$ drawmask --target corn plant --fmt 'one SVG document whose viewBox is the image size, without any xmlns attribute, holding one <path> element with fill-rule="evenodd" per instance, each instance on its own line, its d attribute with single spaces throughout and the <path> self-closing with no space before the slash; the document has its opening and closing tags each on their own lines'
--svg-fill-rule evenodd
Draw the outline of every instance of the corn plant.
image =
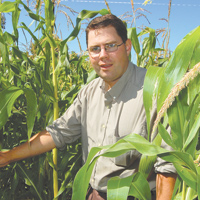
<svg viewBox="0 0 200 200">
<path fill-rule="evenodd" d="M 147 124 L 149 135 L 149 141 L 138 135 L 133 133 L 125 137 L 116 143 L 105 147 L 98 147 L 92 148 L 85 164 L 78 172 L 74 182 L 72 199 L 78 199 L 83 200 L 85 197 L 91 174 L 96 161 L 100 156 L 109 157 L 115 157 L 134 149 L 138 150 L 142 155 L 138 173 L 126 178 L 113 177 L 108 182 L 107 195 L 108 199 L 127 199 L 127 196 L 133 196 L 139 199 L 151 199 L 150 189 L 146 178 L 154 164 L 156 156 L 174 164 L 178 174 L 178 176 L 174 190 L 173 199 L 194 199 L 200 197 L 199 168 L 194 162 L 196 158 L 200 121 L 200 104 L 199 87 L 200 59 L 199 55 L 200 45 L 200 28 L 199 26 L 184 38 L 177 47 L 169 61 L 166 67 L 149 67 L 145 80 L 144 87 L 144 103 L 147 119 Z M 152 132 L 150 132 L 150 115 L 155 99 L 157 99 L 157 108 L 158 114 Z M 173 152 L 160 147 L 161 139 L 173 148 Z M 168 124 L 171 128 L 171 136 L 165 129 Z M 97 156 L 95 154 L 104 149 L 103 153 Z M 156 128 L 158 128 L 158 134 L 155 135 Z"/>
<path fill-rule="evenodd" d="M 1 96 L 0 109 L 0 118 L 2 119 L 0 123 L 0 133 L 2 140 L 2 148 L 11 148 L 25 141 L 27 135 L 29 140 L 32 134 L 44 129 L 45 127 L 66 110 L 76 96 L 79 89 L 94 77 L 94 73 L 88 74 L 92 70 L 84 65 L 87 56 L 79 57 L 77 55 L 69 56 L 67 43 L 77 37 L 80 29 L 82 20 L 93 17 L 99 13 L 102 14 L 108 13 L 108 10 L 94 11 L 90 11 L 84 10 L 78 15 L 75 28 L 69 36 L 63 41 L 56 39 L 52 33 L 54 25 L 54 4 L 49 0 L 45 0 L 45 18 L 38 14 L 38 10 L 34 14 L 22 1 L 18 0 L 14 2 L 4 2 L 0 7 L 0 12 L 12 12 L 13 34 L 1 31 L 0 47 L 2 59 L 0 67 L 1 67 L 0 98 Z M 1 170 L 0 177 L 1 184 L 0 193 L 2 199 L 23 199 L 27 198 L 40 199 L 51 199 L 56 198 L 70 199 L 72 184 L 74 175 L 81 164 L 80 141 L 78 141 L 74 144 L 68 145 L 65 153 L 58 153 L 58 160 L 61 164 L 56 167 L 56 162 L 51 153 L 48 153 L 44 156 L 29 159 L 8 166 Z M 32 36 L 35 55 L 30 55 L 20 50 L 18 46 L 19 33 L 18 28 L 22 29 Z M 25 23 L 21 22 L 20 26 L 18 25 L 19 21 L 20 11 L 19 6 L 23 6 L 30 18 L 36 21 L 37 25 L 35 31 L 41 31 L 42 35 L 39 39 L 35 35 Z M 52 171 L 54 171 L 54 185 L 53 178 Z M 56 178 L 59 182 L 58 186 Z"/>
</svg>

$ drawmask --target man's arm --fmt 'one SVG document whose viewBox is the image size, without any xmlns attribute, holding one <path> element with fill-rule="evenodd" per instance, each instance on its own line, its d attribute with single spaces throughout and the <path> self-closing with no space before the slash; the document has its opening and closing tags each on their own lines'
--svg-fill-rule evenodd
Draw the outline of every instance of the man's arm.
<svg viewBox="0 0 200 200">
<path fill-rule="evenodd" d="M 160 174 L 162 173 L 158 173 L 157 175 L 156 182 L 156 200 L 171 200 L 174 188 L 174 187 L 176 180 L 177 174 L 171 173 L 167 174 L 167 173 Z"/>
<path fill-rule="evenodd" d="M 27 142 L 21 145 L 10 150 L 4 152 L 0 152 L 0 167 L 3 167 L 7 165 L 12 162 L 18 161 L 23 159 L 35 156 L 49 151 L 56 147 L 54 142 L 53 139 L 49 133 L 45 130 L 35 135 L 31 138 L 29 143 Z"/>
</svg>

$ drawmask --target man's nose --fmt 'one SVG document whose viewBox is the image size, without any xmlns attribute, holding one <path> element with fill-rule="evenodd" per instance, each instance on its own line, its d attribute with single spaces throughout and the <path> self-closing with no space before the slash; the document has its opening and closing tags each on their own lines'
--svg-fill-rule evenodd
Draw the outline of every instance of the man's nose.
<svg viewBox="0 0 200 200">
<path fill-rule="evenodd" d="M 105 48 L 106 47 L 102 47 L 100 53 L 99 54 L 99 58 L 101 58 L 108 57 L 108 53 Z"/>
</svg>

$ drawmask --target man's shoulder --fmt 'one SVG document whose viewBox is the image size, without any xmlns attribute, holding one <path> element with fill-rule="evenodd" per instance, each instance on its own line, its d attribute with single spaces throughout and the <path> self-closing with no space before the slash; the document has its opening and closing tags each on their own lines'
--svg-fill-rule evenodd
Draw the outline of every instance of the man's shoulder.
<svg viewBox="0 0 200 200">
<path fill-rule="evenodd" d="M 85 96 L 85 95 L 93 93 L 94 91 L 99 89 L 101 87 L 102 83 L 102 79 L 98 77 L 99 78 L 96 78 L 91 81 L 86 85 L 84 85 L 81 89 L 79 93 L 80 94 Z"/>
<path fill-rule="evenodd" d="M 132 63 L 131 62 L 132 66 L 133 74 L 132 79 L 135 85 L 138 85 L 140 87 L 143 85 L 145 77 L 147 70 L 144 68 L 139 67 Z"/>
<path fill-rule="evenodd" d="M 136 65 L 132 63 L 133 66 L 136 71 L 136 73 L 142 75 L 140 76 L 145 76 L 147 71 L 147 69 L 145 68 L 139 67 Z"/>
</svg>

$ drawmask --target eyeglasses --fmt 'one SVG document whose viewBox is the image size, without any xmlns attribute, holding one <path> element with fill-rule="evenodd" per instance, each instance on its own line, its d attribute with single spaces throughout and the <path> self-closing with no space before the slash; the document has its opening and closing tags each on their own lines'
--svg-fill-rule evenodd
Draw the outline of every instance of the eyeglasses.
<svg viewBox="0 0 200 200">
<path fill-rule="evenodd" d="M 106 44 L 104 47 L 105 51 L 108 52 L 113 52 L 118 50 L 118 47 L 122 45 L 123 44 L 125 43 L 123 41 L 122 43 L 118 45 L 115 43 Z M 101 47 L 99 46 L 93 46 L 89 48 L 88 51 L 92 57 L 96 57 L 100 55 L 99 54 L 101 51 Z"/>
</svg>

